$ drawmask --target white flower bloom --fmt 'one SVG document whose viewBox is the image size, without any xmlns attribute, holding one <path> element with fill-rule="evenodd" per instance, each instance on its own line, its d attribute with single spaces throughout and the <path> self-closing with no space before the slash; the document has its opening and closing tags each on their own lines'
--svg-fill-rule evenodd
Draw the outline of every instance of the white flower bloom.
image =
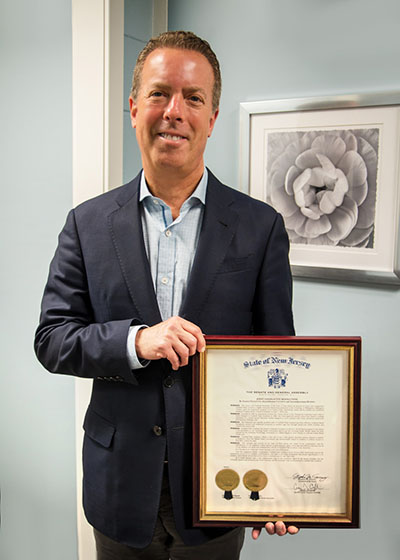
<svg viewBox="0 0 400 560">
<path fill-rule="evenodd" d="M 268 140 L 268 189 L 270 198 L 269 202 L 283 215 L 290 239 L 294 243 L 365 247 L 373 247 L 373 237 L 375 216 L 378 138 L 378 129 L 361 129 L 352 131 L 346 130 L 282 133 L 270 133 Z"/>
</svg>

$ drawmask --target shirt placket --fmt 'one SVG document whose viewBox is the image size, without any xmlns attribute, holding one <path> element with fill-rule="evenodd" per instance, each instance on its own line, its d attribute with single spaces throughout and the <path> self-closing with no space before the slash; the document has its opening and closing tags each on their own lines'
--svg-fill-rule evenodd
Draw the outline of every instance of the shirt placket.
<svg viewBox="0 0 400 560">
<path fill-rule="evenodd" d="M 176 249 L 176 242 L 172 225 L 171 224 L 172 219 L 169 208 L 162 207 L 162 227 L 159 239 L 158 264 L 156 293 L 162 318 L 164 321 L 173 315 L 174 284 L 175 264 L 176 257 L 175 253 Z"/>
</svg>

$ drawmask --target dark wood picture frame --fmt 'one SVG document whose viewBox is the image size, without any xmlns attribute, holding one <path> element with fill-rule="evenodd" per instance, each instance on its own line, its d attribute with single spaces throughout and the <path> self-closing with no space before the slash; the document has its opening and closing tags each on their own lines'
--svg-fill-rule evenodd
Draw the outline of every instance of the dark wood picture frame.
<svg viewBox="0 0 400 560">
<path fill-rule="evenodd" d="M 193 526 L 249 526 L 253 527 L 262 526 L 267 522 L 280 520 L 299 527 L 318 528 L 359 528 L 359 516 L 360 426 L 361 341 L 360 337 L 277 337 L 255 336 L 206 336 L 206 351 L 193 359 Z M 320 361 L 341 354 L 343 363 L 345 393 L 341 401 L 347 415 L 342 419 L 341 432 L 345 432 L 345 437 L 338 436 L 339 443 L 345 451 L 345 462 L 341 462 L 343 477 L 343 487 L 340 493 L 343 510 L 336 512 L 326 511 L 298 511 L 298 505 L 291 511 L 290 507 L 285 509 L 255 510 L 254 503 L 243 499 L 244 492 L 257 489 L 246 483 L 245 478 L 234 471 L 235 464 L 228 457 L 221 466 L 222 474 L 234 472 L 237 479 L 231 487 L 241 489 L 242 495 L 232 495 L 229 485 L 221 486 L 214 476 L 214 470 L 210 468 L 211 474 L 207 473 L 208 463 L 207 414 L 213 414 L 209 376 L 222 368 L 208 365 L 213 356 L 219 356 L 217 363 L 224 365 L 232 350 L 249 351 L 251 356 L 261 352 L 263 356 L 272 353 L 282 357 L 281 361 L 286 363 L 286 369 L 280 369 L 285 381 L 279 380 L 266 391 L 268 400 L 274 402 L 275 396 L 279 394 L 279 382 L 286 391 L 286 378 L 302 366 L 299 360 L 289 362 L 287 353 L 296 356 L 310 356 L 320 369 Z M 235 391 L 234 381 L 227 375 L 235 375 L 230 368 L 224 378 Z M 242 362 L 245 368 L 260 364 L 263 360 Z M 229 414 L 217 398 L 218 414 Z M 260 371 L 265 381 L 269 366 L 260 365 Z M 256 491 L 258 504 L 272 503 L 264 496 L 262 501 Z M 212 491 L 207 491 L 207 479 L 215 481 Z M 323 395 L 326 378 L 321 378 L 320 394 Z M 313 388 L 315 385 L 315 373 L 320 380 L 320 370 L 313 372 Z M 215 508 L 215 500 L 223 502 L 222 509 Z M 230 502 L 222 500 L 222 496 L 237 499 Z M 249 461 L 249 468 L 260 466 L 260 462 L 253 465 Z M 225 439 L 230 437 L 228 428 Z M 316 493 L 324 494 L 324 488 Z M 231 502 L 235 506 L 229 509 Z M 269 364 L 268 358 L 263 361 Z M 267 383 L 273 384 L 270 378 Z M 230 354 L 236 357 L 240 354 Z M 295 493 L 290 486 L 290 492 Z M 264 475 L 268 484 L 268 477 Z"/>
</svg>

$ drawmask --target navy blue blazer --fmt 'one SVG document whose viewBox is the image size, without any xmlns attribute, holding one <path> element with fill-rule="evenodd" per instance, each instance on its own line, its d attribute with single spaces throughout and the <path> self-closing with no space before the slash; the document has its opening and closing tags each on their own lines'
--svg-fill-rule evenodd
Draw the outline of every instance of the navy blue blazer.
<svg viewBox="0 0 400 560">
<path fill-rule="evenodd" d="M 83 504 L 88 521 L 101 532 L 113 539 L 134 547 L 146 547 L 151 540 L 158 509 L 165 453 L 168 445 L 169 476 L 176 526 L 186 544 L 195 545 L 221 534 L 225 529 L 198 529 L 191 526 L 192 467 L 191 406 L 191 375 L 190 366 L 173 373 L 167 360 L 152 361 L 146 369 L 132 372 L 127 361 L 126 344 L 129 327 L 135 324 L 153 325 L 161 321 L 144 244 L 139 209 L 140 173 L 133 181 L 82 204 L 70 212 L 51 265 L 42 303 L 40 322 L 35 337 L 35 350 L 40 361 L 49 371 L 93 379 L 93 391 L 84 422 L 85 434 L 83 452 Z M 198 325 L 205 334 L 241 334 L 290 335 L 294 333 L 291 306 L 291 277 L 288 259 L 288 240 L 281 216 L 268 205 L 223 185 L 209 172 L 205 212 L 197 250 L 180 315 Z"/>
</svg>

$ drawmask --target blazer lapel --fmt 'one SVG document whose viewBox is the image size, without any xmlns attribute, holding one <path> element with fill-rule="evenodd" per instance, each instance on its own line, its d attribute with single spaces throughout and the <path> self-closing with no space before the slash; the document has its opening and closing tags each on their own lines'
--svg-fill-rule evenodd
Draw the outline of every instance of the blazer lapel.
<svg viewBox="0 0 400 560">
<path fill-rule="evenodd" d="M 180 315 L 195 323 L 212 287 L 215 276 L 223 261 L 236 231 L 238 219 L 237 213 L 230 208 L 231 200 L 229 193 L 209 171 L 209 180 L 207 190 L 206 203 L 203 221 L 198 246 L 186 292 L 186 296 L 181 306 Z"/>
<path fill-rule="evenodd" d="M 145 249 L 139 205 L 139 196 L 140 174 L 131 182 L 132 189 L 121 193 L 117 200 L 119 208 L 109 215 L 109 226 L 113 242 L 121 268 L 122 273 L 132 300 L 142 321 L 150 326 L 162 321 L 155 293 L 149 264 Z"/>
</svg>

